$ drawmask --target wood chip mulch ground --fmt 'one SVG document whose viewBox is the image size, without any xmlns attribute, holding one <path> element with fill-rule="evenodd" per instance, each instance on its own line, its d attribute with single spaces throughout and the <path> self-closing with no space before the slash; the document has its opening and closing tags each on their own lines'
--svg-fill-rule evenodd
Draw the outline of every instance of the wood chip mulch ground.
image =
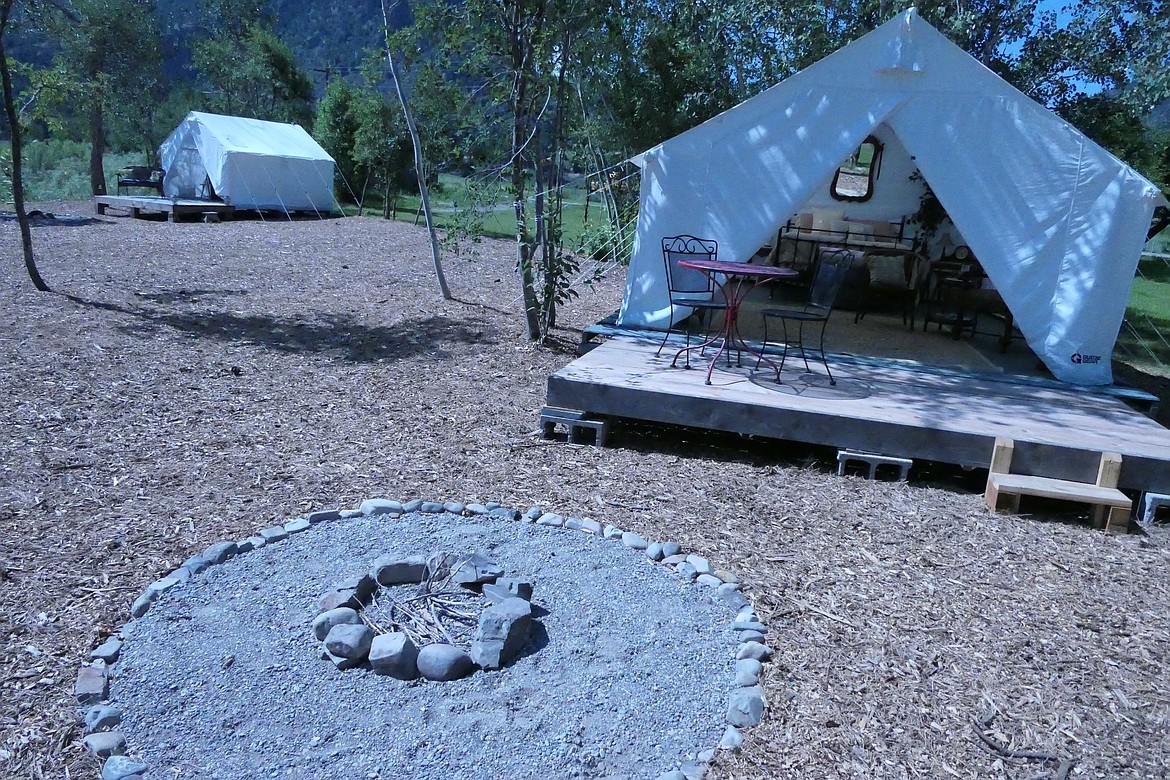
<svg viewBox="0 0 1170 780">
<path fill-rule="evenodd" d="M 0 220 L 6 260 L 0 275 L 0 525 L 0 653 L 0 776 L 15 778 L 93 778 L 99 765 L 83 751 L 72 688 L 78 666 L 94 646 L 128 619 L 128 606 L 144 586 L 213 542 L 236 539 L 316 509 L 352 507 L 366 497 L 433 498 L 541 506 L 685 544 L 740 576 L 769 628 L 776 659 L 765 675 L 771 709 L 739 753 L 718 756 L 714 778 L 1146 778 L 1170 776 L 1170 540 L 1160 535 L 1107 536 L 1076 516 L 995 516 L 984 510 L 977 478 L 919 472 L 909 485 L 834 476 L 821 453 L 770 442 L 643 425 L 618 425 L 606 449 L 541 440 L 537 422 L 547 376 L 570 361 L 581 329 L 619 305 L 625 275 L 612 272 L 563 309 L 552 347 L 526 345 L 509 242 L 487 241 L 445 263 L 455 301 L 439 298 L 423 229 L 369 218 L 176 224 L 108 216 L 93 220 L 41 219 L 33 230 L 41 271 L 57 292 L 35 293 L 23 271 L 15 221 Z M 84 203 L 41 205 L 58 214 L 90 214 Z"/>
</svg>

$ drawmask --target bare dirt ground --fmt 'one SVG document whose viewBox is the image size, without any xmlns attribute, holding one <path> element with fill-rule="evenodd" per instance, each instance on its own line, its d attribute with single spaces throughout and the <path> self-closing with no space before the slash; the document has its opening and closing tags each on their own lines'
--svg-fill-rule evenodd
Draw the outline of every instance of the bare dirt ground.
<svg viewBox="0 0 1170 780">
<path fill-rule="evenodd" d="M 766 442 L 645 426 L 618 426 L 605 450 L 540 440 L 537 422 L 547 376 L 571 360 L 578 330 L 617 308 L 625 279 L 613 273 L 562 310 L 557 344 L 537 349 L 525 344 L 510 244 L 488 241 L 445 265 L 456 301 L 440 300 L 422 229 L 371 219 L 173 225 L 107 216 L 88 225 L 42 224 L 33 229 L 41 271 L 57 292 L 36 293 L 23 272 L 15 221 L 0 221 L 5 260 L 0 275 L 0 392 L 0 524 L 0 775 L 15 778 L 93 778 L 99 764 L 82 750 L 72 687 L 78 665 L 98 642 L 127 620 L 129 605 L 144 586 L 212 542 L 239 538 L 312 510 L 352 506 L 372 495 L 534 504 L 680 542 L 740 576 L 766 622 L 777 658 L 765 675 L 771 709 L 739 753 L 718 756 L 714 778 L 1146 778 L 1170 776 L 1170 539 L 1104 535 L 1077 517 L 994 516 L 982 507 L 978 479 L 882 483 L 834 476 L 811 452 Z M 89 215 L 89 204 L 44 204 L 50 212 Z"/>
</svg>

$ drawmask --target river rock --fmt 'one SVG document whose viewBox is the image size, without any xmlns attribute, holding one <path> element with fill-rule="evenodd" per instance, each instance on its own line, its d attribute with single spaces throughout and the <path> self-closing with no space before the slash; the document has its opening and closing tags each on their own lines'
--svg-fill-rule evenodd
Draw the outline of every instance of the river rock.
<svg viewBox="0 0 1170 780">
<path fill-rule="evenodd" d="M 744 659 L 755 659 L 761 661 L 768 661 L 772 654 L 770 649 L 765 645 L 759 642 L 752 641 L 743 643 L 740 647 L 736 655 L 737 660 Z"/>
<path fill-rule="evenodd" d="M 114 755 L 107 759 L 101 770 L 101 780 L 133 780 L 143 775 L 147 769 L 147 765 L 139 759 L 131 758 L 121 755 Z"/>
<path fill-rule="evenodd" d="M 402 680 L 413 680 L 419 676 L 417 662 L 419 650 L 404 632 L 394 632 L 374 637 L 369 652 L 369 660 L 373 671 L 377 674 L 390 676 Z"/>
<path fill-rule="evenodd" d="M 420 583 L 424 579 L 427 561 L 427 557 L 423 555 L 415 555 L 410 557 L 382 556 L 375 560 L 373 567 L 375 577 L 378 583 L 385 586 L 391 585 Z"/>
<path fill-rule="evenodd" d="M 512 598 L 489 607 L 481 613 L 478 628 L 471 644 L 471 659 L 484 669 L 498 669 L 511 662 L 527 643 L 532 623 L 530 602 L 519 598 Z"/>
<path fill-rule="evenodd" d="M 89 708 L 84 714 L 83 721 L 88 732 L 92 732 L 108 730 L 118 725 L 121 721 L 120 712 L 116 706 L 110 705 L 96 705 Z"/>
<path fill-rule="evenodd" d="M 403 505 L 397 501 L 386 499 L 377 498 L 364 500 L 358 507 L 358 511 L 367 516 L 389 514 L 399 514 L 403 513 L 404 509 Z"/>
<path fill-rule="evenodd" d="M 417 664 L 420 674 L 425 678 L 432 681 L 449 681 L 459 679 L 468 675 L 474 670 L 475 664 L 469 655 L 459 648 L 445 644 L 431 644 L 420 649 L 417 658 Z"/>
<path fill-rule="evenodd" d="M 329 653 L 343 658 L 361 660 L 368 656 L 374 635 L 371 629 L 363 624 L 340 624 L 332 627 L 326 636 L 325 646 Z"/>
<path fill-rule="evenodd" d="M 117 754 L 125 753 L 126 744 L 124 736 L 118 731 L 105 731 L 92 733 L 85 736 L 82 741 L 87 750 L 100 757 L 106 757 Z"/>
<path fill-rule="evenodd" d="M 75 696 L 80 704 L 90 704 L 98 702 L 108 697 L 109 687 L 108 669 L 104 662 L 96 662 L 95 664 L 82 666 L 75 683 Z"/>
<path fill-rule="evenodd" d="M 731 725 L 743 728 L 757 725 L 762 718 L 766 702 L 763 688 L 756 686 L 737 689 L 730 695 L 727 714 L 727 720 Z"/>
<path fill-rule="evenodd" d="M 686 560 L 693 566 L 698 574 L 713 574 L 713 569 L 708 560 L 702 556 L 693 554 L 687 556 Z"/>
<path fill-rule="evenodd" d="M 760 661 L 748 658 L 737 660 L 735 665 L 736 681 L 736 686 L 748 687 L 757 685 L 759 681 L 759 676 L 762 670 L 762 665 Z"/>
<path fill-rule="evenodd" d="M 237 554 L 238 548 L 236 542 L 229 541 L 215 544 L 210 546 L 203 551 L 202 556 L 208 560 L 212 565 L 219 565 Z"/>
<path fill-rule="evenodd" d="M 490 583 L 496 581 L 504 572 L 502 567 L 478 553 L 473 553 L 451 576 L 452 582 L 467 585 Z"/>
<path fill-rule="evenodd" d="M 315 525 L 324 522 L 334 521 L 342 518 L 340 510 L 319 510 L 309 514 L 306 518 L 310 524 Z"/>
<path fill-rule="evenodd" d="M 112 664 L 116 662 L 118 658 L 124 641 L 117 637 L 111 636 L 95 649 L 91 651 L 90 656 L 91 660 L 100 660 L 108 664 Z"/>
<path fill-rule="evenodd" d="M 636 550 L 645 550 L 648 545 L 647 541 L 640 535 L 630 531 L 622 532 L 621 539 L 622 543 L 627 547 Z"/>
<path fill-rule="evenodd" d="M 282 526 L 273 526 L 261 530 L 258 535 L 265 539 L 266 543 L 274 543 L 286 539 L 289 535 L 287 530 Z"/>
<path fill-rule="evenodd" d="M 738 729 L 734 726 L 728 725 L 719 743 L 720 749 L 727 750 L 736 750 L 743 744 L 744 738 Z"/>
<path fill-rule="evenodd" d="M 338 625 L 355 625 L 361 623 L 361 619 L 357 611 L 348 607 L 341 607 L 323 612 L 313 621 L 312 628 L 315 638 L 319 641 L 324 641 L 332 628 Z"/>
</svg>

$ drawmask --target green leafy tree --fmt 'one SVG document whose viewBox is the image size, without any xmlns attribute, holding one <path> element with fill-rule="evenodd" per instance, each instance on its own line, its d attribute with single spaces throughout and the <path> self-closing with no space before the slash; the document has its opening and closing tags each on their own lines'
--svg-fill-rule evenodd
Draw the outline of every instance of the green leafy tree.
<svg viewBox="0 0 1170 780">
<path fill-rule="evenodd" d="M 160 32 L 155 21 L 155 0 L 72 0 L 77 17 L 54 12 L 40 14 L 40 22 L 58 48 L 51 68 L 31 71 L 31 104 L 37 117 L 64 135 L 86 137 L 91 147 L 89 171 L 92 191 L 94 195 L 106 194 L 104 154 L 110 147 L 111 136 L 119 141 L 119 145 L 143 150 L 149 162 L 153 162 L 162 131 L 158 123 L 158 109 L 166 90 L 161 78 L 162 57 Z"/>
<path fill-rule="evenodd" d="M 1089 96 L 1081 95 L 1064 102 L 1057 107 L 1058 113 L 1069 122 L 1081 129 L 1097 142 L 1134 167 L 1145 172 L 1155 174 L 1161 166 L 1161 157 L 1164 150 L 1157 133 L 1145 125 L 1137 111 L 1121 99 L 1104 93 Z"/>
<path fill-rule="evenodd" d="M 589 30 L 600 20 L 601 5 L 593 1 L 570 6 L 538 0 L 472 0 L 456 5 L 430 0 L 415 6 L 414 50 L 424 52 L 437 71 L 445 73 L 460 87 L 449 111 L 462 123 L 460 139 L 465 159 L 483 151 L 500 150 L 504 153 L 489 163 L 490 170 L 506 180 L 514 206 L 517 270 L 524 305 L 527 336 L 534 341 L 543 340 L 555 322 L 557 306 L 571 295 L 575 258 L 564 250 L 559 218 L 567 129 L 579 116 L 568 117 L 577 101 L 572 79 L 580 68 Z"/>
<path fill-rule="evenodd" d="M 368 191 L 381 191 L 385 202 L 389 201 L 392 193 L 400 190 L 409 183 L 408 172 L 412 165 L 408 141 L 398 113 L 373 86 L 352 84 L 339 77 L 331 80 L 323 97 L 318 102 L 313 135 L 337 162 L 336 194 L 340 201 L 364 204 Z M 372 74 L 365 68 L 367 78 Z"/>
<path fill-rule="evenodd" d="M 383 215 L 387 217 L 390 204 L 396 194 L 405 190 L 414 182 L 412 174 L 413 159 L 410 141 L 399 112 L 376 90 L 368 88 L 361 92 L 355 106 L 357 125 L 353 141 L 353 156 L 361 174 L 362 202 L 366 201 L 366 193 L 373 188 L 382 188 Z"/>
<path fill-rule="evenodd" d="M 356 89 L 343 79 L 335 78 L 328 83 L 324 96 L 318 101 L 313 136 L 333 158 L 336 164 L 335 193 L 339 201 L 348 202 L 356 201 L 357 197 L 353 192 L 353 183 L 360 181 L 357 161 L 355 157 L 355 139 L 358 121 L 355 108 Z"/>
<path fill-rule="evenodd" d="M 273 31 L 259 4 L 245 0 L 208 0 L 206 15 L 208 34 L 195 42 L 192 48 L 195 67 L 209 87 L 206 104 L 209 109 L 221 113 L 310 125 L 312 120 L 313 81 L 297 62 L 292 52 Z"/>
<path fill-rule="evenodd" d="M 26 271 L 37 291 L 48 292 L 50 288 L 39 272 L 36 262 L 25 203 L 22 164 L 22 137 L 21 116 L 16 104 L 16 99 L 9 59 L 7 37 L 13 26 L 13 18 L 16 7 L 16 0 L 0 0 L 0 87 L 3 93 L 4 106 L 11 142 L 10 178 L 13 201 L 21 237 L 22 253 Z M 72 16 L 72 8 L 57 8 Z"/>
</svg>

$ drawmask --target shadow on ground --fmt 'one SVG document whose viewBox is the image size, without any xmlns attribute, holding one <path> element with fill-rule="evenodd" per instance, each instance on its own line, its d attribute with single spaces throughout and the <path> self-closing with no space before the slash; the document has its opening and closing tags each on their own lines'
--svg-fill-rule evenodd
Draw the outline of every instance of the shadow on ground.
<svg viewBox="0 0 1170 780">
<path fill-rule="evenodd" d="M 196 338 L 250 344 L 289 353 L 329 354 L 340 360 L 357 363 L 404 359 L 421 354 L 433 355 L 437 359 L 448 357 L 448 347 L 457 344 L 495 344 L 498 338 L 496 330 L 488 326 L 436 315 L 407 319 L 388 326 L 370 326 L 347 314 L 312 314 L 313 319 L 280 318 L 264 315 L 246 315 L 224 311 L 176 312 L 88 300 L 70 295 L 64 297 L 77 304 L 133 316 L 138 321 L 121 326 L 123 332 L 152 338 L 161 328 L 169 328 Z M 136 294 L 141 298 L 162 304 L 195 302 L 204 297 L 247 294 L 242 291 L 191 290 L 149 295 Z"/>
</svg>

